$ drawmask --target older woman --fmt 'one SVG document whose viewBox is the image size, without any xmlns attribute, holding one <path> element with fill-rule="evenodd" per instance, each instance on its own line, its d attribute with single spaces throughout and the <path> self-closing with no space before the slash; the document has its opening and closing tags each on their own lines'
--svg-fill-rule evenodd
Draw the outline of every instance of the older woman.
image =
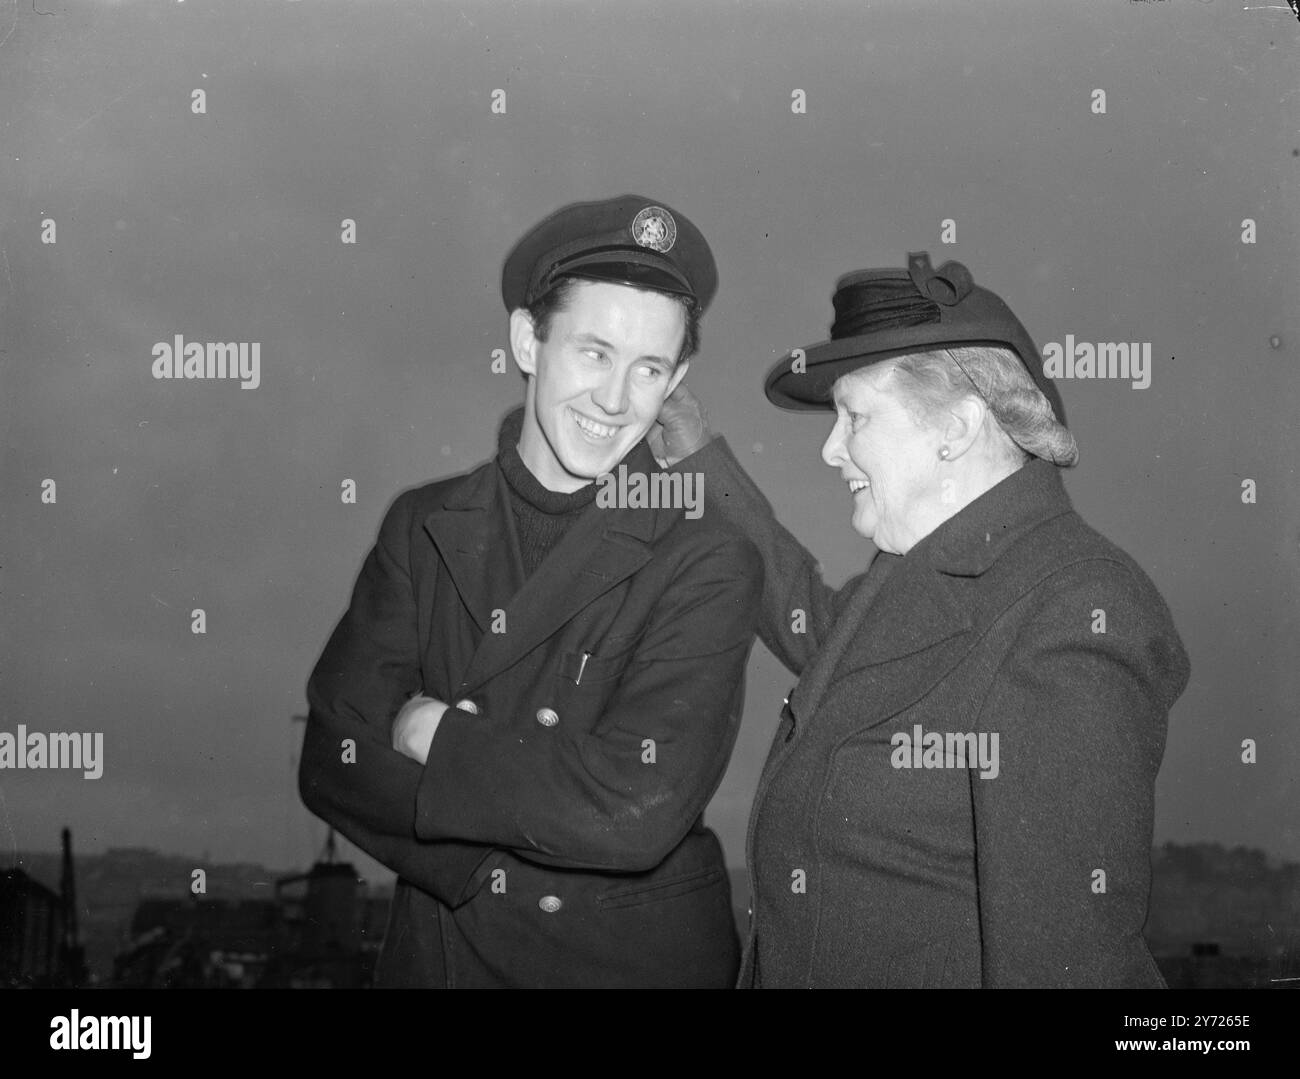
<svg viewBox="0 0 1300 1079">
<path fill-rule="evenodd" d="M 1138 565 L 1073 512 L 1059 473 L 1078 458 L 1058 397 L 1032 341 L 1004 303 L 953 262 L 935 272 L 923 253 L 904 270 L 865 271 L 840 279 L 831 341 L 797 351 L 767 376 L 766 395 L 783 408 L 835 410 L 822 458 L 847 484 L 852 527 L 879 550 L 869 569 L 837 591 L 822 583 L 815 558 L 781 525 L 720 437 L 709 441 L 697 403 L 683 391 L 664 409 L 662 456 L 680 470 L 707 474 L 706 511 L 727 515 L 760 546 L 766 569 L 762 639 L 800 679 L 788 700 L 753 803 L 747 847 L 755 897 L 742 986 L 1163 986 L 1141 934 L 1149 896 L 1154 784 L 1164 749 L 1168 712 L 1189 679 L 1187 658 L 1163 599 Z"/>
</svg>

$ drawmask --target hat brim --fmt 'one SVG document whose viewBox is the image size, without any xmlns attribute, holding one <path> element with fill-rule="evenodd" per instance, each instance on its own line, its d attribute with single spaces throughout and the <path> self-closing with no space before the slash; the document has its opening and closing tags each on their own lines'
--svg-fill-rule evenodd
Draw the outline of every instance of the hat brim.
<svg viewBox="0 0 1300 1079">
<path fill-rule="evenodd" d="M 805 371 L 797 373 L 792 370 L 792 355 L 787 355 L 770 370 L 764 381 L 765 394 L 772 403 L 782 408 L 795 411 L 833 410 L 832 390 L 835 382 L 846 373 L 896 357 L 936 348 L 981 346 L 1004 347 L 1020 354 L 1013 341 L 988 337 L 976 338 L 964 336 L 954 339 L 949 332 L 924 340 L 915 334 L 909 334 L 907 342 L 884 343 L 880 334 L 819 343 L 804 347 Z"/>
<path fill-rule="evenodd" d="M 1017 356 L 1035 384 L 1046 395 L 1060 423 L 1066 424 L 1064 407 L 1055 384 L 1045 376 L 1036 346 L 998 297 L 979 288 L 982 311 L 1006 317 L 993 319 L 977 315 L 971 318 L 957 317 L 954 311 L 941 322 L 895 327 L 859 336 L 825 341 L 805 347 L 803 369 L 795 372 L 792 353 L 780 360 L 768 373 L 764 381 L 765 394 L 774 405 L 792 411 L 833 411 L 832 389 L 836 380 L 849 372 L 895 357 L 940 348 L 987 346 L 1007 348 Z"/>
</svg>

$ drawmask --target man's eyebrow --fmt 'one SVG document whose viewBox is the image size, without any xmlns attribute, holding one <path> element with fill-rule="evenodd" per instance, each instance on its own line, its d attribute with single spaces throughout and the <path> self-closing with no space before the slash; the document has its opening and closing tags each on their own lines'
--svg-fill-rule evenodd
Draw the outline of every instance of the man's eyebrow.
<svg viewBox="0 0 1300 1079">
<path fill-rule="evenodd" d="M 609 351 L 615 351 L 615 346 L 594 334 L 586 332 L 572 334 L 570 340 L 576 343 L 587 344 L 594 344 Z M 652 361 L 671 369 L 675 368 L 677 361 L 656 355 L 647 354 L 638 358 L 637 362 Z"/>
<path fill-rule="evenodd" d="M 605 349 L 612 351 L 615 346 L 594 334 L 587 332 L 573 334 L 570 339 L 576 342 L 595 344 Z"/>
</svg>

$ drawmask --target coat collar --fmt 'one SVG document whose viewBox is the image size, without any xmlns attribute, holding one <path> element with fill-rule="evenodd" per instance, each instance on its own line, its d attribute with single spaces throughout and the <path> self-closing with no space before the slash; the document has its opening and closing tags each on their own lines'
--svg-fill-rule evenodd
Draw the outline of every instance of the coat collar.
<svg viewBox="0 0 1300 1079">
<path fill-rule="evenodd" d="M 432 512 L 426 520 L 440 514 L 461 512 L 495 514 L 504 511 L 512 521 L 513 514 L 509 513 L 509 496 L 506 482 L 494 460 L 469 474 L 463 483 L 455 485 L 444 499 L 440 507 Z M 611 507 L 601 510 L 603 520 L 610 530 L 648 542 L 670 522 L 654 511 Z M 628 473 L 657 473 L 663 471 L 658 465 L 646 442 L 644 438 L 631 448 L 620 464 L 627 465 Z M 617 463 L 612 471 L 617 474 Z"/>
<path fill-rule="evenodd" d="M 790 698 L 797 718 L 805 718 L 814 712 L 832 681 L 855 671 L 904 660 L 916 661 L 917 672 L 890 684 L 888 693 L 868 703 L 867 726 L 894 714 L 942 678 L 966 649 L 935 653 L 934 648 L 973 629 L 969 601 L 961 580 L 983 576 L 1022 536 L 1041 524 L 1072 509 L 1056 466 L 1035 457 L 939 526 L 903 556 L 880 552 L 850 597 L 817 659 Z"/>
<path fill-rule="evenodd" d="M 1073 511 L 1057 466 L 1040 458 L 1034 457 L 942 524 L 910 550 L 905 559 L 918 558 L 940 572 L 960 577 L 978 577 L 987 571 L 1022 536 L 1050 519 Z"/>
<path fill-rule="evenodd" d="M 585 607 L 642 567 L 652 557 L 652 540 L 671 525 L 676 513 L 670 509 L 605 508 L 593 503 L 579 516 L 535 573 L 525 577 L 506 480 L 495 461 L 476 470 L 452 488 L 439 507 L 428 513 L 422 525 L 441 555 L 459 595 L 482 635 L 460 691 L 466 695 L 528 653 Z M 660 471 L 644 439 L 623 458 L 629 473 Z M 504 612 L 504 633 L 499 618 L 494 622 L 494 611 Z"/>
</svg>

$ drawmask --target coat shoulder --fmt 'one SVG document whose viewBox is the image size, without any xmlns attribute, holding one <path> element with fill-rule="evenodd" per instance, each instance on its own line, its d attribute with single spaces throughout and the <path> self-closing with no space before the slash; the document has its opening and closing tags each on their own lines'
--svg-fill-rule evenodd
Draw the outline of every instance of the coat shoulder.
<svg viewBox="0 0 1300 1079">
<path fill-rule="evenodd" d="M 1162 611 L 1166 610 L 1163 599 L 1151 578 L 1126 551 L 1091 526 L 1073 509 L 1046 522 L 1022 538 L 1008 554 L 1009 561 L 1022 567 L 1023 583 L 1030 588 L 1049 588 L 1054 593 L 1074 582 L 1107 592 L 1117 592 L 1145 604 L 1154 604 Z"/>
<path fill-rule="evenodd" d="M 1130 555 L 1071 511 L 1043 523 L 1016 543 L 1002 560 L 1009 568 L 998 594 L 997 610 L 988 612 L 995 620 L 1008 616 L 1031 632 L 1040 632 L 1045 625 L 1076 626 L 1078 637 L 1094 648 L 1106 643 L 1119 647 L 1137 648 L 1157 670 L 1165 671 L 1177 689 L 1170 696 L 1175 699 L 1185 685 L 1191 668 L 1170 610 L 1154 582 Z M 1098 612 L 1104 612 L 1104 621 L 1098 621 Z M 1098 626 L 1106 626 L 1104 637 Z"/>
<path fill-rule="evenodd" d="M 490 461 L 467 472 L 431 481 L 402 491 L 394 499 L 389 512 L 419 517 L 441 507 L 446 500 L 469 486 L 481 483 L 487 478 L 490 470 L 495 467 L 495 463 Z"/>
<path fill-rule="evenodd" d="M 656 538 L 655 545 L 659 552 L 670 550 L 680 552 L 684 558 L 695 559 L 705 558 L 723 561 L 733 565 L 738 576 L 761 579 L 763 575 L 762 557 L 756 545 L 743 531 L 723 518 L 703 514 L 697 518 L 688 517 L 677 511 L 668 527 Z"/>
<path fill-rule="evenodd" d="M 382 536 L 395 540 L 401 537 L 408 543 L 429 514 L 443 507 L 448 501 L 489 480 L 489 470 L 495 466 L 492 461 L 464 473 L 428 482 L 402 491 L 394 498 L 385 512 L 380 530 Z"/>
</svg>

